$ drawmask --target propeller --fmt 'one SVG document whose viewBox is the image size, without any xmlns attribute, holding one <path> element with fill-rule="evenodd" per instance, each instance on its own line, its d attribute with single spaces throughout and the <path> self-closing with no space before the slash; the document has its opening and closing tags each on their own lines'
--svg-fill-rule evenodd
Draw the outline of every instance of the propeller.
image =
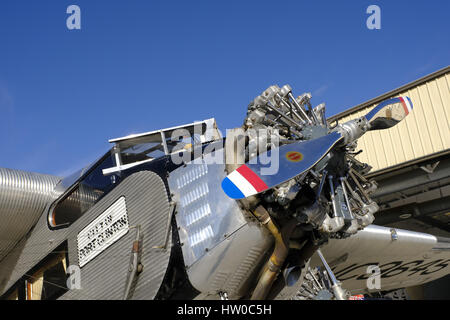
<svg viewBox="0 0 450 320">
<path fill-rule="evenodd" d="M 386 129 L 394 126 L 406 117 L 412 110 L 413 106 L 411 101 L 409 97 L 398 97 L 400 98 L 395 98 L 384 101 L 378 105 L 365 116 L 370 126 L 369 130 L 375 130 Z"/>
<path fill-rule="evenodd" d="M 276 174 L 268 175 L 261 174 L 261 169 L 264 168 L 260 161 L 252 161 L 244 164 L 232 172 L 222 180 L 222 189 L 230 198 L 237 199 L 242 199 L 268 190 L 294 178 L 306 172 L 312 168 L 336 145 L 344 145 L 354 141 L 363 135 L 366 131 L 386 129 L 394 126 L 406 117 L 412 110 L 413 106 L 409 97 L 400 97 L 383 101 L 364 116 L 358 119 L 349 121 L 335 128 L 333 132 L 318 138 L 304 141 L 300 141 L 289 144 L 283 145 L 278 148 L 260 154 L 257 158 L 271 159 L 271 153 L 278 152 L 279 160 L 279 169 Z"/>
</svg>

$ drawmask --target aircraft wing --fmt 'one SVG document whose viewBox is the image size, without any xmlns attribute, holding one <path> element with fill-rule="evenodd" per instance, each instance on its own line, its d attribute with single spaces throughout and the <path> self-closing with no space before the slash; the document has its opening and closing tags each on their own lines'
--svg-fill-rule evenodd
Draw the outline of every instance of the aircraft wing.
<svg viewBox="0 0 450 320">
<path fill-rule="evenodd" d="M 54 200 L 59 195 L 54 190 L 55 185 L 60 181 L 60 177 L 4 168 L 0 168 L 0 259 L 1 261 L 29 231 L 36 223 L 48 204 Z"/>
<path fill-rule="evenodd" d="M 380 291 L 385 291 L 414 286 L 426 283 L 444 276 L 450 273 L 450 238 L 439 238 L 429 234 L 371 225 L 356 234 L 346 239 L 331 239 L 321 250 L 338 280 L 342 282 L 343 288 L 350 290 L 352 294 Z M 368 289 L 368 278 L 374 274 L 368 273 L 368 267 L 374 265 L 379 266 L 381 274 L 381 284 L 380 289 Z M 311 267 L 323 266 L 316 253 L 311 260 Z M 371 287 L 374 282 L 369 280 Z"/>
</svg>

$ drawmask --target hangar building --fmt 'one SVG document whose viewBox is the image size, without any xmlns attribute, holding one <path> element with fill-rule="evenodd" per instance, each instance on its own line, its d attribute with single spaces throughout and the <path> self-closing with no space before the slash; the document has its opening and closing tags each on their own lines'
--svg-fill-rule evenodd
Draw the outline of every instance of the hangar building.
<svg viewBox="0 0 450 320">
<path fill-rule="evenodd" d="M 442 69 L 347 110 L 329 118 L 329 121 L 341 123 L 364 115 L 372 108 L 383 100 L 400 96 L 409 96 L 413 103 L 413 112 L 403 121 L 389 130 L 370 131 L 358 140 L 358 149 L 363 150 L 356 158 L 364 163 L 368 163 L 372 168 L 366 177 L 375 180 L 378 184 L 378 189 L 372 197 L 380 206 L 380 210 L 376 215 L 375 224 L 429 233 L 439 237 L 450 237 L 450 65 Z M 450 298 L 450 275 L 423 288 L 422 294 L 425 294 L 425 298 L 440 297 Z"/>
</svg>

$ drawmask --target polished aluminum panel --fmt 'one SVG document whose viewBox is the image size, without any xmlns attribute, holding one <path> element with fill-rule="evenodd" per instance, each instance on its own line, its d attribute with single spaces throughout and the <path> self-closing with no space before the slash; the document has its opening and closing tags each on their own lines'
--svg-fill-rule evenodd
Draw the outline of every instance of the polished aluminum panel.
<svg viewBox="0 0 450 320">
<path fill-rule="evenodd" d="M 270 249 L 273 244 L 273 237 L 263 228 L 261 228 L 258 222 L 250 222 L 242 227 L 222 241 L 212 250 L 210 250 L 191 266 L 187 271 L 191 284 L 203 294 L 199 299 L 218 299 L 218 292 L 226 292 L 229 299 L 238 299 L 247 294 L 259 272 L 271 253 Z"/>
<path fill-rule="evenodd" d="M 198 159 L 185 165 L 172 172 L 168 179 L 170 190 L 176 203 L 176 216 L 185 264 L 189 267 L 204 255 L 207 251 L 212 249 L 225 239 L 225 235 L 229 235 L 247 223 L 236 201 L 229 198 L 221 189 L 221 182 L 226 175 L 224 164 L 211 163 L 212 156 L 208 153 L 202 159 Z M 223 153 L 220 149 L 214 156 L 223 159 Z"/>
</svg>

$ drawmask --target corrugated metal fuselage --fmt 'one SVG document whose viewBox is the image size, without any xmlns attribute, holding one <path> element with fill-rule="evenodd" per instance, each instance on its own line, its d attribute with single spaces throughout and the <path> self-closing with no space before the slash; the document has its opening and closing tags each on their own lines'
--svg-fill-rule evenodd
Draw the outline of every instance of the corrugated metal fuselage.
<svg viewBox="0 0 450 320">
<path fill-rule="evenodd" d="M 129 228 L 125 235 L 106 248 L 98 247 L 103 251 L 80 268 L 81 289 L 69 290 L 59 297 L 63 299 L 123 299 L 129 275 L 130 260 L 138 225 L 140 229 L 140 242 L 139 259 L 144 269 L 138 276 L 139 281 L 134 281 L 131 294 L 134 299 L 150 299 L 155 297 L 165 275 L 171 252 L 171 219 L 173 208 L 170 204 L 167 182 L 162 179 L 171 168 L 166 156 L 153 163 L 131 170 L 118 181 L 115 187 L 69 227 L 56 229 L 49 227 L 48 216 L 52 203 L 50 201 L 34 227 L 0 263 L 0 295 L 7 293 L 17 285 L 21 287 L 23 280 L 32 278 L 32 272 L 44 259 L 62 245 L 67 244 L 67 257 L 66 266 L 79 266 L 79 242 L 77 238 L 80 233 L 120 198 L 124 197 Z"/>
</svg>

